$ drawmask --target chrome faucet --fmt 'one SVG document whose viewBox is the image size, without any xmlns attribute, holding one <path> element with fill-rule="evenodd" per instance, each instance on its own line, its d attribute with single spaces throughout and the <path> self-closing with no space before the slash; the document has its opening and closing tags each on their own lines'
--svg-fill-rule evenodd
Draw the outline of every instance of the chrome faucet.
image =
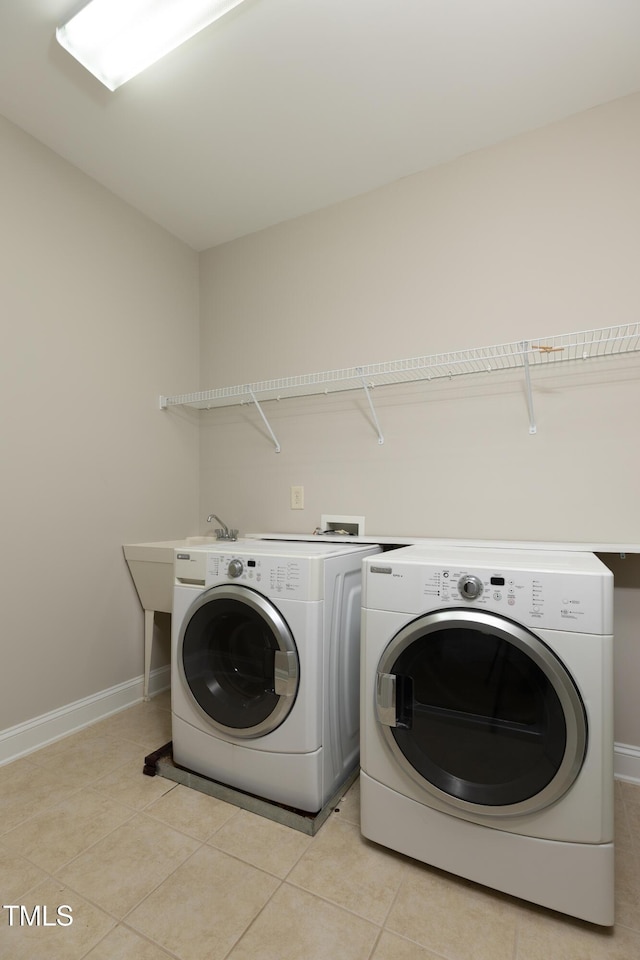
<svg viewBox="0 0 640 960">
<path fill-rule="evenodd" d="M 229 529 L 225 523 L 215 514 L 210 514 L 207 519 L 207 523 L 211 523 L 212 520 L 215 520 L 222 525 L 220 528 L 216 528 L 216 536 L 217 540 L 230 541 L 236 541 L 238 538 L 238 529 Z"/>
</svg>

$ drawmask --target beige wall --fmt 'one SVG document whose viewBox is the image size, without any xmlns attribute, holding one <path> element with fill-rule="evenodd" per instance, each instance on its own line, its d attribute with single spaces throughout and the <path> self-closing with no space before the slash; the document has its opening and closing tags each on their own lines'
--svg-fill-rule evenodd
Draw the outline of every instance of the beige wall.
<svg viewBox="0 0 640 960">
<path fill-rule="evenodd" d="M 201 256 L 201 387 L 228 385 L 637 321 L 640 296 L 640 94 L 401 181 L 370 194 L 210 250 Z M 640 446 L 634 442 L 635 412 L 638 408 L 640 359 L 630 357 L 611 370 L 594 361 L 535 379 L 537 434 L 530 437 L 522 374 L 377 392 L 376 401 L 386 442 L 381 447 L 368 424 L 365 399 L 290 401 L 268 405 L 283 451 L 277 458 L 249 407 L 204 415 L 202 510 L 212 502 L 242 528 L 313 529 L 326 512 L 365 514 L 368 530 L 379 533 L 590 541 L 640 541 L 640 512 L 631 508 L 636 499 Z M 304 483 L 306 510 L 295 514 L 289 510 L 288 486 Z"/>
<path fill-rule="evenodd" d="M 201 388 L 216 387 L 637 321 L 640 288 L 640 95 L 635 95 L 398 182 L 370 194 L 213 249 L 201 255 Z M 534 389 L 538 434 L 530 437 L 523 380 L 520 374 L 380 390 L 374 394 L 386 443 L 379 446 L 363 396 L 277 401 L 265 406 L 283 450 L 276 455 L 256 412 L 247 406 L 203 413 L 201 436 L 201 515 L 212 509 L 241 530 L 313 531 L 323 513 L 365 515 L 368 534 L 640 543 L 640 512 L 637 508 L 640 461 L 636 414 L 640 406 L 640 358 L 630 357 L 611 364 L 574 364 L 551 376 L 536 376 Z M 621 692 L 616 734 L 620 741 L 640 744 L 640 719 L 630 689 Z M 618 670 L 631 665 L 638 639 L 629 619 L 619 643 Z M 293 512 L 289 506 L 289 485 L 305 485 L 305 510 Z"/>
<path fill-rule="evenodd" d="M 190 389 L 197 375 L 198 328 L 197 255 L 5 120 L 0 119 L 0 271 L 2 346 L 0 353 L 2 529 L 0 588 L 2 592 L 2 661 L 0 675 L 0 731 L 143 674 L 142 612 L 122 554 L 122 543 L 186 536 L 197 528 L 198 428 L 183 418 L 167 418 L 158 409 L 158 394 Z"/>
</svg>

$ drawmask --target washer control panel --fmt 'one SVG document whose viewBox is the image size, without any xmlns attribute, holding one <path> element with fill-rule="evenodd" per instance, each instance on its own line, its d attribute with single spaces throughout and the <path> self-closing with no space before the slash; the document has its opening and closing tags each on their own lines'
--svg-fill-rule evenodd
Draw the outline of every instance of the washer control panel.
<svg viewBox="0 0 640 960">
<path fill-rule="evenodd" d="M 334 587 L 335 578 L 360 569 L 363 558 L 381 552 L 378 547 L 371 545 L 348 545 L 325 542 L 270 541 L 247 539 L 213 545 L 197 545 L 190 549 L 175 549 L 174 554 L 174 574 L 176 587 L 180 585 L 207 588 L 225 584 L 249 588 L 269 597 L 303 602 L 322 601 Z"/>
<path fill-rule="evenodd" d="M 309 588 L 309 563 L 294 557 L 275 557 L 245 554 L 240 555 L 211 553 L 207 555 L 205 579 L 206 587 L 229 581 L 253 587 L 265 595 L 278 596 L 287 596 L 293 599 L 305 599 Z"/>
</svg>

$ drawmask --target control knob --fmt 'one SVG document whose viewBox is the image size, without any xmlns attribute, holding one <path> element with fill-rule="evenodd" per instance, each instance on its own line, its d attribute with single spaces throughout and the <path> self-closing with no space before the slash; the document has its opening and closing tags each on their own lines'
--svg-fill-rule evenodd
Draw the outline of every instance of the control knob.
<svg viewBox="0 0 640 960">
<path fill-rule="evenodd" d="M 458 581 L 458 588 L 461 595 L 466 599 L 473 600 L 480 596 L 483 592 L 484 587 L 482 581 L 477 576 L 471 575 L 465 575 Z"/>
<path fill-rule="evenodd" d="M 238 559 L 233 559 L 229 562 L 228 569 L 228 574 L 230 578 L 236 578 L 240 577 L 244 569 L 242 561 Z"/>
</svg>

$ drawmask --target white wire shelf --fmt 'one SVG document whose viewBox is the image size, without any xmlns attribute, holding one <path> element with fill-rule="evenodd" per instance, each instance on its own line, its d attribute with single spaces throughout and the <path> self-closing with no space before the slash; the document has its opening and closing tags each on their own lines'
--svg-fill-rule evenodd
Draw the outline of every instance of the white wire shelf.
<svg viewBox="0 0 640 960">
<path fill-rule="evenodd" d="M 260 402 L 365 389 L 378 434 L 379 443 L 383 441 L 369 392 L 374 387 L 456 377 L 522 368 L 525 372 L 529 397 L 530 432 L 535 433 L 529 373 L 531 368 L 631 353 L 640 351 L 640 322 L 507 343 L 503 344 L 378 363 L 176 395 L 160 397 L 160 407 L 188 406 L 200 409 L 208 409 L 254 402 L 258 408 L 279 450 L 278 445 L 260 406 Z"/>
</svg>

